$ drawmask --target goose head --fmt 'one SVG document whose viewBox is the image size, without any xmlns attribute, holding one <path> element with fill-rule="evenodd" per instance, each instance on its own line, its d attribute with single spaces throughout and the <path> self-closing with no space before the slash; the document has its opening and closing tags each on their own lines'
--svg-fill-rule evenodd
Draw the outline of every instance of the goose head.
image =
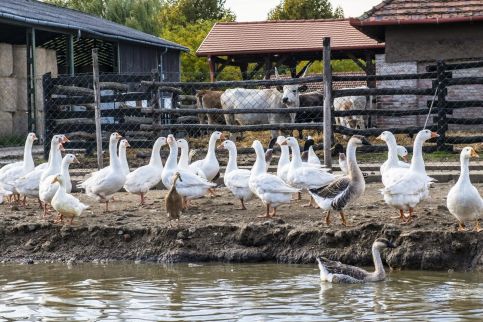
<svg viewBox="0 0 483 322">
<path fill-rule="evenodd" d="M 394 142 L 395 141 L 394 134 L 389 131 L 384 131 L 375 139 L 381 140 L 385 142 L 388 142 L 394 138 Z"/>
<path fill-rule="evenodd" d="M 174 136 L 175 135 L 169 134 L 167 137 L 166 141 L 169 146 L 174 148 L 175 146 L 177 149 L 177 142 Z"/>
<path fill-rule="evenodd" d="M 223 133 L 219 131 L 216 131 L 212 133 L 211 136 L 213 138 L 216 140 L 224 140 L 226 139 Z"/>
<path fill-rule="evenodd" d="M 110 143 L 114 143 L 116 144 L 122 137 L 119 133 L 115 132 L 110 135 L 109 143 L 110 141 Z"/>
<path fill-rule="evenodd" d="M 299 146 L 297 140 L 293 137 L 287 137 L 283 144 L 281 145 L 285 145 L 285 144 L 291 147 L 297 147 Z"/>
<path fill-rule="evenodd" d="M 229 151 L 237 149 L 236 148 L 236 146 L 234 142 L 230 140 L 224 140 L 218 147 L 218 149 L 224 149 Z"/>
<path fill-rule="evenodd" d="M 183 181 L 181 177 L 180 172 L 177 171 L 173 176 L 173 186 L 175 182 L 179 179 L 180 183 L 181 182 Z"/>
<path fill-rule="evenodd" d="M 66 154 L 64 158 L 68 164 L 71 164 L 75 162 L 76 163 L 80 163 L 79 161 L 74 154 Z"/>
<path fill-rule="evenodd" d="M 425 129 L 426 130 L 422 130 L 419 132 L 418 133 L 415 140 L 420 140 L 424 142 L 425 141 L 430 140 L 428 139 L 439 137 L 439 135 L 435 132 L 433 132 L 429 130 Z"/>
<path fill-rule="evenodd" d="M 31 143 L 32 143 L 37 140 L 39 139 L 37 138 L 35 133 L 31 132 L 33 133 L 29 133 L 27 136 L 27 141 Z"/>
<path fill-rule="evenodd" d="M 394 248 L 396 247 L 392 242 L 385 238 L 379 238 L 375 240 L 372 246 L 375 249 L 381 250 L 387 248 Z"/>
<path fill-rule="evenodd" d="M 408 162 L 408 153 L 407 149 L 403 146 L 399 145 L 397 145 L 397 154 L 406 162 Z"/>
<path fill-rule="evenodd" d="M 251 147 L 256 151 L 254 152 L 261 152 L 263 155 L 263 146 L 259 140 L 254 140 Z"/>
<path fill-rule="evenodd" d="M 280 145 L 279 146 L 283 145 L 284 141 L 285 143 L 286 137 L 284 136 L 278 136 L 276 140 L 276 144 Z"/>
<path fill-rule="evenodd" d="M 64 135 L 60 135 L 63 137 L 61 138 L 62 142 L 60 143 L 67 143 L 71 141 Z"/>
<path fill-rule="evenodd" d="M 345 153 L 339 153 L 339 160 L 342 161 L 346 161 L 346 157 Z"/>
<path fill-rule="evenodd" d="M 364 145 L 370 145 L 370 144 L 364 136 L 357 135 L 353 135 L 355 136 L 352 136 L 348 143 L 350 145 L 354 145 L 357 147 Z"/>
<path fill-rule="evenodd" d="M 178 139 L 177 142 L 178 148 L 183 150 L 184 149 L 188 150 L 189 148 L 189 146 L 187 140 L 183 139 Z"/>
<path fill-rule="evenodd" d="M 126 148 L 130 147 L 130 145 L 128 141 L 126 140 L 128 139 L 122 139 L 119 144 L 120 144 L 120 148 L 123 147 L 121 148 Z"/>
<path fill-rule="evenodd" d="M 158 137 L 156 141 L 154 142 L 156 143 L 160 143 L 162 147 L 163 146 L 167 144 L 167 140 L 166 137 Z"/>
<path fill-rule="evenodd" d="M 468 159 L 475 157 L 479 157 L 479 155 L 477 153 L 474 148 L 470 147 L 466 147 L 462 149 L 461 154 L 461 158 Z"/>
</svg>

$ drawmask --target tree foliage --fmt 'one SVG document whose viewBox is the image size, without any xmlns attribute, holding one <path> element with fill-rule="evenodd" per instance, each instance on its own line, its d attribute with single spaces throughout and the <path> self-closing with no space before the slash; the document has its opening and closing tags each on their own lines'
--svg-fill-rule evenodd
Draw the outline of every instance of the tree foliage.
<svg viewBox="0 0 483 322">
<path fill-rule="evenodd" d="M 198 23 L 204 21 L 234 21 L 235 17 L 234 13 L 228 9 L 224 8 L 226 0 L 167 0 L 162 7 L 159 17 L 162 22 L 163 20 L 164 27 L 170 28 L 168 27 L 175 25 L 184 25 Z"/>
<path fill-rule="evenodd" d="M 268 20 L 291 20 L 314 19 L 343 18 L 343 11 L 341 7 L 337 7 L 334 11 L 331 4 L 328 0 L 281 0 L 281 2 L 268 13 Z"/>
</svg>

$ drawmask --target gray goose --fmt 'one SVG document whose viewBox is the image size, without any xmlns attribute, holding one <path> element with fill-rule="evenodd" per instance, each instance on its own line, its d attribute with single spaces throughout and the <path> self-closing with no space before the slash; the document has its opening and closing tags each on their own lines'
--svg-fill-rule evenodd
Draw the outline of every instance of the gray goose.
<svg viewBox="0 0 483 322">
<path fill-rule="evenodd" d="M 377 238 L 372 245 L 372 254 L 375 267 L 374 272 L 369 272 L 355 266 L 347 265 L 337 261 L 332 261 L 325 258 L 317 258 L 318 265 L 320 270 L 320 277 L 321 281 L 326 281 L 331 283 L 352 284 L 358 284 L 370 282 L 377 282 L 385 279 L 385 271 L 382 262 L 380 252 L 382 249 L 389 248 L 395 248 L 395 245 L 385 238 Z"/>
<path fill-rule="evenodd" d="M 309 190 L 310 195 L 312 196 L 319 207 L 324 210 L 327 210 L 327 214 L 325 219 L 327 225 L 330 225 L 330 211 L 335 210 L 340 212 L 342 223 L 345 227 L 347 224 L 343 210 L 346 206 L 358 199 L 365 192 L 365 182 L 364 177 L 357 163 L 356 156 L 356 147 L 363 145 L 369 145 L 369 143 L 363 136 L 355 135 L 348 142 L 346 154 L 347 154 L 348 171 L 348 175 L 336 178 L 336 179 L 326 186 L 316 189 Z"/>
</svg>

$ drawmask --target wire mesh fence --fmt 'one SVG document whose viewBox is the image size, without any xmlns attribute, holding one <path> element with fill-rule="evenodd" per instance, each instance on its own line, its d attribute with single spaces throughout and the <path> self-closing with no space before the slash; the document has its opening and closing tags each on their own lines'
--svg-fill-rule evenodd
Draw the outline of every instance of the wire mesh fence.
<svg viewBox="0 0 483 322">
<path fill-rule="evenodd" d="M 323 124 L 324 80 L 321 74 L 307 74 L 299 78 L 291 78 L 283 74 L 277 75 L 273 69 L 270 79 L 261 80 L 205 82 L 159 82 L 159 74 L 100 74 L 101 99 L 100 105 L 103 148 L 106 149 L 109 133 L 116 131 L 126 137 L 138 156 L 146 155 L 157 137 L 172 133 L 177 137 L 188 137 L 193 148 L 206 149 L 209 135 L 214 130 L 229 131 L 241 151 L 249 151 L 252 139 L 260 139 L 267 147 L 271 138 L 281 134 L 295 136 L 301 139 L 311 136 L 316 140 L 315 151 L 321 148 Z M 332 74 L 332 145 L 344 145 L 348 136 L 359 134 L 369 137 L 372 141 L 383 131 L 387 130 L 396 134 L 401 144 L 411 151 L 412 136 L 424 127 L 440 134 L 438 139 L 425 146 L 426 151 L 448 151 L 463 144 L 483 144 L 481 109 L 483 105 L 483 61 L 423 63 L 411 68 L 402 63 L 391 64 L 379 62 L 377 56 L 373 73 L 356 72 Z M 11 118 L 3 123 L 12 125 L 2 130 L 14 135 L 18 129 L 18 138 L 2 135 L 3 140 L 10 140 L 12 145 L 21 145 L 28 127 L 33 128 L 42 139 L 46 152 L 53 134 L 63 133 L 70 138 L 67 149 L 80 149 L 88 155 L 94 155 L 96 145 L 93 78 L 91 74 L 52 76 L 46 73 L 38 83 L 35 111 L 20 107 L 17 96 L 2 94 L 2 110 L 13 104 L 15 111 L 1 113 Z M 387 148 L 381 143 L 362 149 L 367 152 L 383 152 Z M 29 122 L 29 114 L 34 121 Z"/>
</svg>

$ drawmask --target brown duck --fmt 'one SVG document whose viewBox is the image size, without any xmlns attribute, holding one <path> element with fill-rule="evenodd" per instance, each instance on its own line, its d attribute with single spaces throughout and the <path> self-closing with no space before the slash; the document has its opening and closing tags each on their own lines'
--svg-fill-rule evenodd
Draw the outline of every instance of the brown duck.
<svg viewBox="0 0 483 322">
<path fill-rule="evenodd" d="M 171 188 L 165 198 L 165 204 L 168 216 L 169 221 L 174 220 L 178 220 L 181 212 L 183 208 L 183 199 L 181 195 L 177 192 L 176 187 L 176 182 L 178 179 L 182 182 L 182 179 L 179 172 L 176 172 L 173 177 L 173 183 Z"/>
</svg>

